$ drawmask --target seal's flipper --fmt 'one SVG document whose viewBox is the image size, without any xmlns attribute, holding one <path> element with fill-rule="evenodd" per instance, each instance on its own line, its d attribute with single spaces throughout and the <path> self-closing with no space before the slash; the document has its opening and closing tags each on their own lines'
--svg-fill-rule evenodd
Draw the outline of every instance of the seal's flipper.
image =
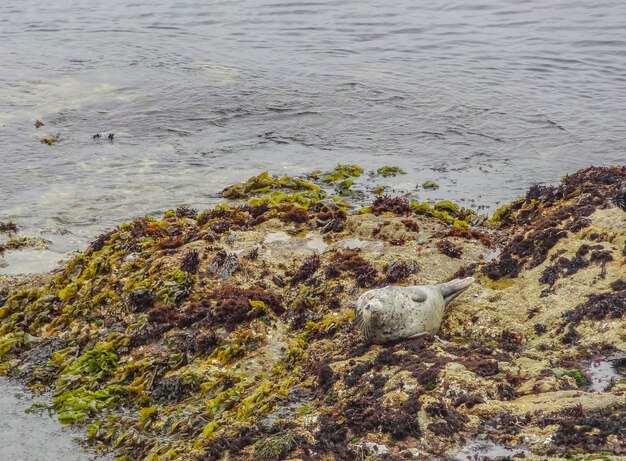
<svg viewBox="0 0 626 461">
<path fill-rule="evenodd" d="M 410 295 L 411 300 L 417 303 L 420 303 L 425 302 L 428 297 L 428 294 L 423 290 L 417 287 L 409 287 L 411 288 Z"/>
<path fill-rule="evenodd" d="M 407 339 L 414 339 L 422 337 L 429 335 L 429 333 L 427 332 L 421 332 L 423 333 L 418 333 L 414 335 L 408 337 Z"/>
<path fill-rule="evenodd" d="M 457 279 L 444 283 L 436 285 L 437 288 L 443 296 L 446 306 L 455 298 L 469 287 L 475 280 L 473 277 L 468 277 L 463 279 Z"/>
</svg>

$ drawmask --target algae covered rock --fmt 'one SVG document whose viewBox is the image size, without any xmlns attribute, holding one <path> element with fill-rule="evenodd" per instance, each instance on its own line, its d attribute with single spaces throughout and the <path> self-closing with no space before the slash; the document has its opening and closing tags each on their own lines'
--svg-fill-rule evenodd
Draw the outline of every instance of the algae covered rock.
<svg viewBox="0 0 626 461">
<path fill-rule="evenodd" d="M 200 212 L 184 208 L 168 212 L 162 219 L 140 218 L 104 234 L 57 273 L 28 284 L 0 283 L 0 367 L 4 373 L 23 379 L 31 388 L 52 390 L 51 406 L 63 423 L 84 426 L 93 446 L 112 449 L 119 459 L 190 460 L 419 458 L 436 460 L 457 454 L 466 442 L 480 434 L 490 442 L 524 447 L 529 458 L 626 453 L 626 384 L 622 369 L 598 391 L 589 362 L 626 351 L 623 283 L 626 252 L 626 213 L 610 205 L 610 198 L 626 175 L 626 168 L 595 168 L 576 173 L 554 188 L 534 188 L 499 215 L 497 227 L 450 202 L 433 207 L 383 195 L 356 213 L 319 183 L 337 184 L 362 172 L 340 164 L 336 170 L 304 180 L 263 174 L 224 191 L 237 201 Z M 441 282 L 462 274 L 479 280 L 447 313 L 440 332 L 446 343 L 421 338 L 383 346 L 366 344 L 353 326 L 353 303 L 364 290 L 393 283 L 403 285 Z"/>
</svg>

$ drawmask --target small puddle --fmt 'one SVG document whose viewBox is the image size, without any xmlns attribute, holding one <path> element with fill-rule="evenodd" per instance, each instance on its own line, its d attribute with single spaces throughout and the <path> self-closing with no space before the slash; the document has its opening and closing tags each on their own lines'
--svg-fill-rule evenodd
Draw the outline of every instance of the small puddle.
<svg viewBox="0 0 626 461">
<path fill-rule="evenodd" d="M 590 386 L 590 390 L 596 392 L 604 391 L 612 382 L 617 382 L 625 378 L 626 364 L 626 355 L 616 355 L 598 359 L 590 364 L 587 370 L 587 375 L 591 381 Z"/>
<path fill-rule="evenodd" d="M 489 441 L 475 441 L 470 442 L 458 453 L 454 457 L 455 460 L 469 460 L 476 461 L 489 458 L 512 457 L 517 455 L 522 458 L 532 453 L 529 450 L 521 447 L 512 447 L 506 446 Z"/>
<path fill-rule="evenodd" d="M 280 231 L 267 234 L 263 241 L 263 245 L 272 245 L 273 250 L 286 250 L 298 252 L 304 254 L 312 252 L 324 253 L 328 250 L 328 246 L 324 241 L 321 235 L 311 232 L 304 237 L 293 238 L 285 232 Z M 268 250 L 270 254 L 272 250 Z"/>
<path fill-rule="evenodd" d="M 357 238 L 348 238 L 340 240 L 335 245 L 340 248 L 351 249 L 357 249 L 373 251 L 382 250 L 384 246 L 383 242 L 379 241 L 367 241 L 361 240 Z"/>
<path fill-rule="evenodd" d="M 278 242 L 285 242 L 289 241 L 291 237 L 285 232 L 280 231 L 267 234 L 263 242 L 265 244 L 270 244 Z"/>
<path fill-rule="evenodd" d="M 306 247 L 317 252 L 322 253 L 326 252 L 328 250 L 328 246 L 320 235 L 309 233 L 306 238 Z"/>
<path fill-rule="evenodd" d="M 55 416 L 51 416 L 45 411 L 38 411 L 31 413 L 25 412 L 31 405 L 39 400 L 20 385 L 4 378 L 0 378 L 0 415 L 2 419 L 2 429 L 0 433 L 0 460 L 15 461 L 111 461 L 113 457 L 88 452 L 81 447 L 78 441 L 84 435 L 79 431 L 73 431 L 60 425 Z"/>
</svg>

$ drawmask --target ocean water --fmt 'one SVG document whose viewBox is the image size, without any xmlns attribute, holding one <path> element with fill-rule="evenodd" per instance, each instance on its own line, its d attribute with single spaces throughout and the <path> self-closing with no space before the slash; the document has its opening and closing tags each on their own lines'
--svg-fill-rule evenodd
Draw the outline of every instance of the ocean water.
<svg viewBox="0 0 626 461">
<path fill-rule="evenodd" d="M 19 384 L 0 377 L 0 416 L 3 422 L 3 429 L 0 433 L 0 459 L 7 461 L 106 461 L 114 460 L 112 455 L 102 455 L 88 451 L 81 446 L 80 440 L 83 435 L 82 431 L 63 428 L 54 416 L 48 414 L 42 410 L 32 413 L 25 412 L 35 403 L 49 402 L 50 395 L 36 397 L 26 390 Z"/>
<path fill-rule="evenodd" d="M 437 191 L 416 191 L 420 200 L 451 199 L 487 212 L 521 194 L 533 183 L 556 183 L 563 176 L 585 166 L 625 163 L 626 148 L 626 1 L 457 1 L 435 0 L 386 2 L 371 0 L 216 0 L 203 2 L 166 0 L 66 0 L 44 1 L 2 0 L 0 10 L 0 221 L 15 221 L 24 235 L 44 236 L 53 242 L 50 253 L 17 254 L 0 272 L 7 273 L 49 268 L 70 251 L 82 249 L 94 236 L 136 216 L 155 214 L 182 204 L 202 209 L 214 204 L 222 187 L 263 171 L 296 174 L 341 163 L 357 163 L 370 170 L 385 164 L 401 166 L 408 174 L 386 181 L 392 191 L 409 191 L 428 178 L 441 185 Z M 41 138 L 54 136 L 60 140 L 53 146 L 41 144 Z M 105 137 L 114 132 L 113 143 Z"/>
</svg>

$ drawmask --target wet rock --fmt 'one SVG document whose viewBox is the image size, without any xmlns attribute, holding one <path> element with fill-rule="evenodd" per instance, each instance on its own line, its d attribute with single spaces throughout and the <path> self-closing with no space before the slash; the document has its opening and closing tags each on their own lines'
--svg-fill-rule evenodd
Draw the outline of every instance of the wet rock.
<svg viewBox="0 0 626 461">
<path fill-rule="evenodd" d="M 355 178 L 356 170 L 344 166 L 308 179 L 260 175 L 223 192 L 246 200 L 198 213 L 187 209 L 169 210 L 162 219 L 141 218 L 105 233 L 57 273 L 28 283 L 0 278 L 0 370 L 19 375 L 36 389 L 55 389 L 54 406 L 66 423 L 86 424 L 93 443 L 116 446 L 116 455 L 130 459 L 277 459 L 351 459 L 358 455 L 393 459 L 408 456 L 437 459 L 456 456 L 477 433 L 492 447 L 511 447 L 503 454 L 542 458 L 564 454 L 592 456 L 601 450 L 611 457 L 623 454 L 623 367 L 619 358 L 611 362 L 612 378 L 598 379 L 589 366 L 626 348 L 622 253 L 626 240 L 622 211 L 609 203 L 626 176 L 625 167 L 587 169 L 568 177 L 559 186 L 537 186 L 493 217 L 491 225 L 451 202 L 434 206 L 384 196 L 353 214 L 342 203 L 322 198 L 319 182 L 334 186 Z M 365 289 L 392 284 L 425 284 L 449 279 L 460 273 L 474 274 L 478 281 L 447 310 L 439 333 L 447 343 L 424 337 L 381 346 L 365 344 L 354 328 L 353 302 Z"/>
</svg>

